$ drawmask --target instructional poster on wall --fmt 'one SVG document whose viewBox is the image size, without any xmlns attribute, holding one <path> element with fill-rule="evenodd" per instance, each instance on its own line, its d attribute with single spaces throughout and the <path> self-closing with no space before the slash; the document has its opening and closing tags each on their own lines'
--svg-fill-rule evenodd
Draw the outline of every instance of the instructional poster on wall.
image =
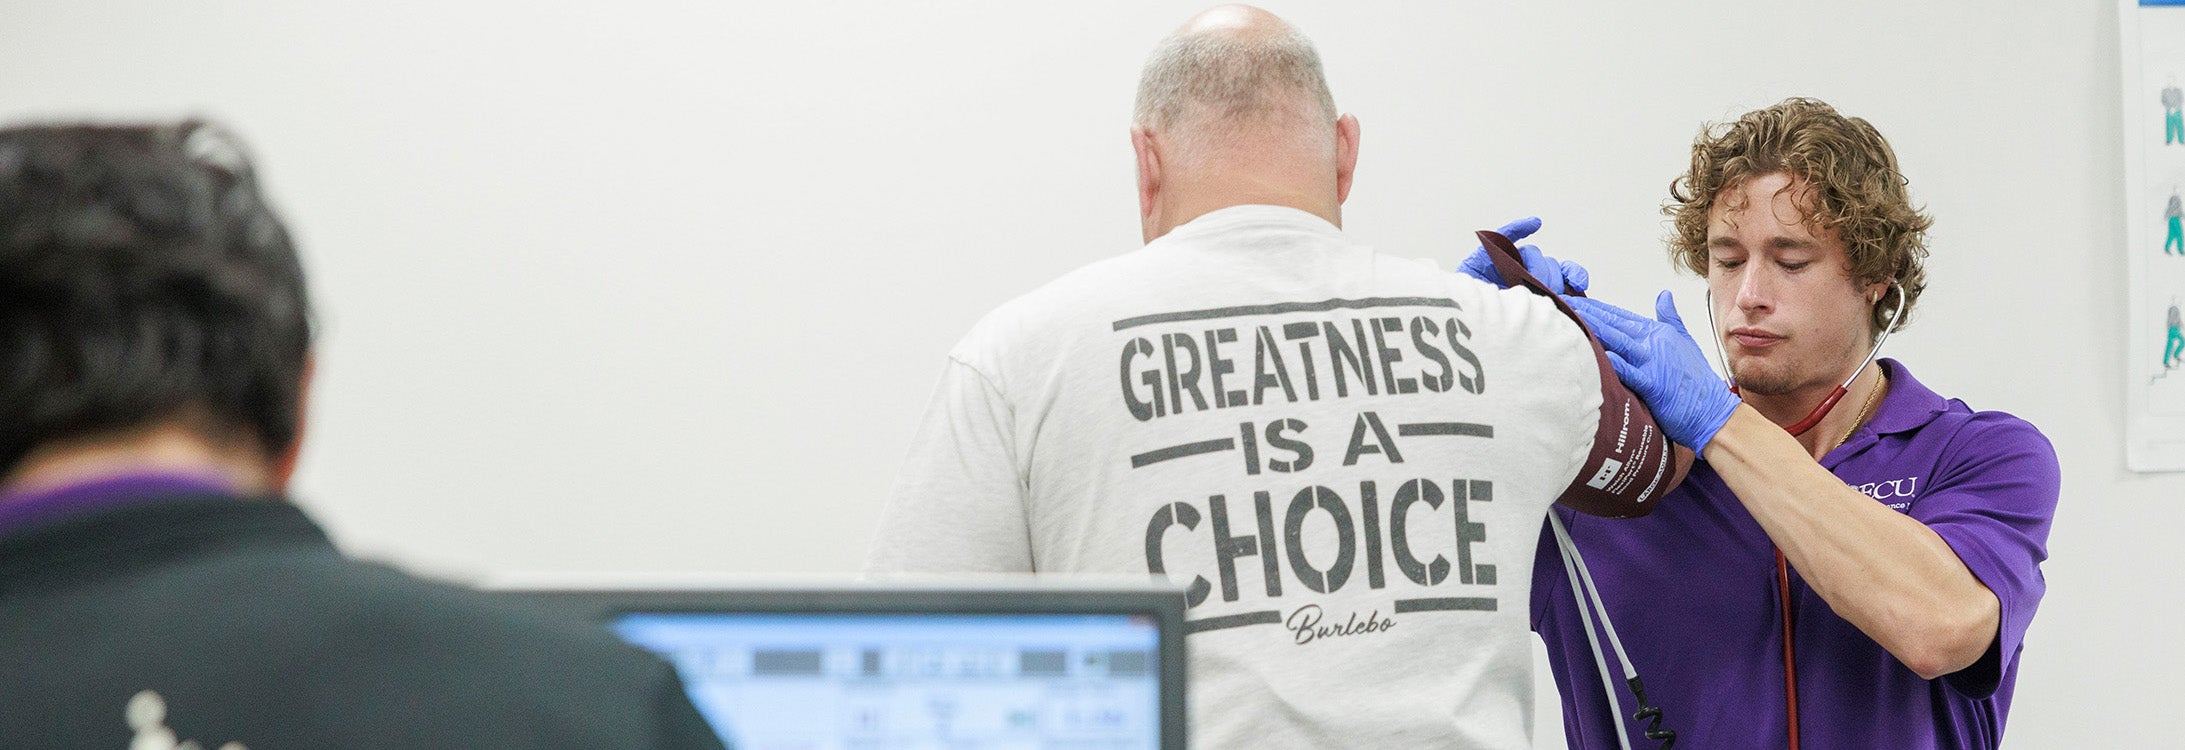
<svg viewBox="0 0 2185 750">
<path fill-rule="evenodd" d="M 2126 269 L 2129 291 L 2126 356 L 2127 396 L 2126 451 L 2128 467 L 2137 471 L 2185 471 L 2185 332 L 2181 332 L 2185 302 L 2185 0 L 2120 0 L 2125 171 Z"/>
</svg>

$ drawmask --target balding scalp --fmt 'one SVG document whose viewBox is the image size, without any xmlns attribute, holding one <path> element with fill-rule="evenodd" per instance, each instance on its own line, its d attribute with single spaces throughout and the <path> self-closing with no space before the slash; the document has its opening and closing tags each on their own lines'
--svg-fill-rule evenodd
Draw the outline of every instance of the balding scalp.
<svg viewBox="0 0 2185 750">
<path fill-rule="evenodd" d="M 1243 127 L 1291 122 L 1314 129 L 1332 127 L 1338 115 L 1318 55 L 1309 39 L 1287 24 L 1276 20 L 1273 28 L 1186 28 L 1163 40 L 1148 57 L 1138 91 L 1134 124 L 1156 132 L 1217 137 Z"/>
</svg>

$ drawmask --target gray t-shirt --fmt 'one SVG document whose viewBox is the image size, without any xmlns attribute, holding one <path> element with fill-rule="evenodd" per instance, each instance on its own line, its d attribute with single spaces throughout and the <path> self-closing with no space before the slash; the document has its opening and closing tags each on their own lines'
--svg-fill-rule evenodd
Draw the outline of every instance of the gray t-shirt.
<svg viewBox="0 0 2185 750">
<path fill-rule="evenodd" d="M 2185 105 L 2185 92 L 2173 85 L 2163 89 L 2160 95 L 2162 104 L 2165 108 L 2175 110 Z"/>
<path fill-rule="evenodd" d="M 1541 296 L 1495 288 L 1426 263 L 1374 253 L 1317 216 L 1289 208 L 1241 205 L 1202 216 L 1139 250 L 1077 270 L 988 314 L 954 349 L 889 501 L 867 564 L 867 573 L 1036 572 L 1047 574 L 1160 574 L 1189 588 L 1193 745 L 1208 748 L 1529 747 L 1533 670 L 1528 622 L 1531 569 L 1546 509 L 1579 472 L 1600 418 L 1599 375 L 1583 333 Z"/>
</svg>

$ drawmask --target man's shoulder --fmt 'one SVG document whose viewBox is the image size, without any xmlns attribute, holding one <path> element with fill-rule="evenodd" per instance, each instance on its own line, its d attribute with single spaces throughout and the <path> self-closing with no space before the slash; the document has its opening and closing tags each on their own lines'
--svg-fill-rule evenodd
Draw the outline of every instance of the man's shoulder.
<svg viewBox="0 0 2185 750">
<path fill-rule="evenodd" d="M 1067 341 L 1103 329 L 1103 319 L 1114 316 L 1107 311 L 1123 308 L 1138 291 L 1132 280 L 1146 277 L 1157 260 L 1142 249 L 1088 263 L 1007 300 L 982 315 L 950 349 L 950 357 L 992 378 L 1000 361 L 1023 356 L 1042 349 L 1065 345 Z"/>
<path fill-rule="evenodd" d="M 554 733 L 622 746 L 648 746 L 676 685 L 672 668 L 590 622 L 537 609 L 523 601 L 411 575 L 382 564 L 344 558 L 321 540 L 271 536 L 237 523 L 218 535 L 199 538 L 194 553 L 157 555 L 138 564 L 43 581 L 40 587 L 0 591 L 0 661 L 24 665 L 32 673 L 77 675 L 59 694 L 0 678 L 0 703 L 14 701 L 46 713 L 64 735 L 90 737 L 121 728 L 119 706 L 135 691 L 157 688 L 174 716 L 222 741 L 319 743 L 331 738 L 468 737 L 456 744 L 477 747 L 525 746 Z M 274 515 L 234 500 L 243 519 Z M 0 735 L 12 725 L 0 711 Z"/>
<path fill-rule="evenodd" d="M 1998 410 L 1976 410 L 1954 397 L 1926 430 L 1937 433 L 1923 436 L 1937 441 L 1940 461 L 1980 466 L 1994 464 L 1998 459 L 2011 458 L 2035 461 L 2048 465 L 2052 474 L 2058 461 L 2052 441 L 2033 423 L 2014 414 Z M 2018 466 L 2008 470 L 2023 471 L 2025 467 Z"/>
<path fill-rule="evenodd" d="M 1119 293 L 1131 290 L 1147 277 L 1174 270 L 1163 267 L 1175 265 L 1176 258 L 1148 246 L 1107 257 L 1079 266 L 1004 302 L 988 313 L 982 320 L 1042 320 L 1077 314 L 1087 305 L 1102 306 L 1113 304 Z"/>
<path fill-rule="evenodd" d="M 382 672 L 406 676 L 385 685 L 365 678 L 355 681 L 356 695 L 388 695 L 391 689 L 441 690 L 452 706 L 471 705 L 500 708 L 519 701 L 561 705 L 573 714 L 650 709 L 658 687 L 669 682 L 673 671 L 663 661 L 621 641 L 600 624 L 509 593 L 491 592 L 414 575 L 383 564 L 339 557 L 323 558 L 289 584 L 299 595 L 285 602 L 277 595 L 264 595 L 263 617 L 275 617 L 274 607 L 309 607 L 309 613 L 288 615 L 294 631 L 276 635 L 289 643 L 277 650 L 317 663 L 317 677 L 339 682 Z M 498 695 L 464 695 L 464 687 L 490 683 Z M 271 571 L 251 571 L 265 561 L 237 562 L 236 573 L 271 575 Z M 370 633 L 396 634 L 400 637 L 355 638 Z"/>
<path fill-rule="evenodd" d="M 1503 290 L 1437 266 L 1432 260 L 1384 252 L 1340 239 L 1308 252 L 1271 258 L 1220 252 L 1219 242 L 1197 237 L 1192 242 L 1161 241 L 1079 267 L 999 305 L 980 318 L 964 341 L 992 344 L 1032 333 L 1044 338 L 1066 328 L 1091 324 L 1086 330 L 1118 330 L 1147 315 L 1211 314 L 1213 310 L 1287 304 L 1302 305 L 1409 299 L 1458 302 L 1461 308 L 1487 312 L 1490 319 L 1500 321 L 1504 310 L 1553 310 L 1553 303 L 1520 289 Z"/>
<path fill-rule="evenodd" d="M 435 663 L 499 670 L 527 661 L 542 669 L 554 661 L 600 666 L 645 667 L 647 660 L 596 625 L 536 607 L 520 599 L 414 575 L 386 564 L 349 558 L 320 543 L 255 542 L 246 532 L 203 541 L 206 551 L 151 564 L 108 580 L 90 579 L 60 595 L 95 601 L 84 610 L 106 616 L 97 625 L 162 633 L 180 643 L 251 639 L 255 653 L 284 652 L 317 664 Z M 272 632 L 224 630 L 226 624 L 281 622 Z M 161 603 L 196 602 L 202 606 L 166 608 Z M 125 625 L 131 611 L 142 612 L 141 623 Z M 355 637 L 373 633 L 402 635 L 398 637 Z"/>
<path fill-rule="evenodd" d="M 225 571 L 200 580 L 223 581 L 231 588 L 253 578 L 287 570 L 292 580 L 277 591 L 259 592 L 259 607 L 272 617 L 272 608 L 310 604 L 310 612 L 289 615 L 300 640 L 343 632 L 374 631 L 411 634 L 415 640 L 381 640 L 343 656 L 361 661 L 444 663 L 441 667 L 523 671 L 582 668 L 607 670 L 606 675 L 629 679 L 651 671 L 658 664 L 596 624 L 509 594 L 491 592 L 411 574 L 385 564 L 335 556 L 313 558 L 311 564 L 298 566 L 278 556 L 237 557 L 224 563 Z M 523 649 L 507 649 L 510 643 L 527 644 Z"/>
<path fill-rule="evenodd" d="M 2053 455 L 2053 446 L 2045 434 L 2033 423 L 2011 412 L 1991 409 L 1978 409 L 1959 398 L 1945 397 L 1932 419 L 1917 430 L 1920 439 L 1944 441 L 1951 444 L 1990 447 L 2009 447 L 2020 450 L 2032 450 Z"/>
<path fill-rule="evenodd" d="M 194 627 L 203 620 L 246 622 L 260 618 L 284 623 L 283 634 L 309 627 L 343 628 L 375 624 L 413 633 L 467 629 L 539 629 L 535 613 L 495 595 L 414 575 L 381 563 L 361 561 L 342 555 L 303 510 L 284 501 L 189 494 L 154 498 L 86 513 L 8 539 L 10 555 L 44 555 L 52 562 L 42 570 L 18 572 L 1 591 L 0 606 L 16 607 L 57 599 L 45 606 L 79 608 L 82 614 L 117 617 L 140 611 L 146 620 L 177 631 Z M 168 610 L 159 603 L 202 602 L 209 605 Z"/>
<path fill-rule="evenodd" d="M 2007 411 L 1975 408 L 1961 399 L 1943 396 L 1912 380 L 1916 388 L 1913 413 L 1893 415 L 1883 429 L 1903 439 L 1899 458 L 1931 457 L 1938 470 L 1976 474 L 1989 471 L 2003 471 L 2021 474 L 2036 472 L 2054 479 L 2059 470 L 2054 445 L 2034 423 Z M 1907 370 L 1891 360 L 1892 375 L 1909 379 Z"/>
</svg>

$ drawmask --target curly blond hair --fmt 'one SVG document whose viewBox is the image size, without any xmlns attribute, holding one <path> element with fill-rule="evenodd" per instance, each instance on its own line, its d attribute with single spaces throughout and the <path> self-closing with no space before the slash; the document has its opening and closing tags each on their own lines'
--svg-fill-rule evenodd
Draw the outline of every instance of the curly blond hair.
<svg viewBox="0 0 2185 750">
<path fill-rule="evenodd" d="M 1754 178 L 1782 172 L 1812 195 L 1812 211 L 1805 219 L 1815 231 L 1835 231 L 1846 245 L 1849 276 L 1858 284 L 1886 283 L 1891 285 L 1870 314 L 1870 335 L 1903 327 L 1925 287 L 1926 232 L 1933 220 L 1911 202 L 1907 185 L 1890 145 L 1868 121 L 1842 115 L 1828 103 L 1808 98 L 1794 98 L 1745 114 L 1733 123 L 1705 127 L 1693 144 L 1690 170 L 1671 183 L 1671 199 L 1662 212 L 1673 219 L 1674 233 L 1669 239 L 1671 257 L 1698 275 L 1707 276 L 1710 213 L 1720 196 Z M 1890 320 L 1900 294 L 1904 296 L 1904 315 Z"/>
</svg>

